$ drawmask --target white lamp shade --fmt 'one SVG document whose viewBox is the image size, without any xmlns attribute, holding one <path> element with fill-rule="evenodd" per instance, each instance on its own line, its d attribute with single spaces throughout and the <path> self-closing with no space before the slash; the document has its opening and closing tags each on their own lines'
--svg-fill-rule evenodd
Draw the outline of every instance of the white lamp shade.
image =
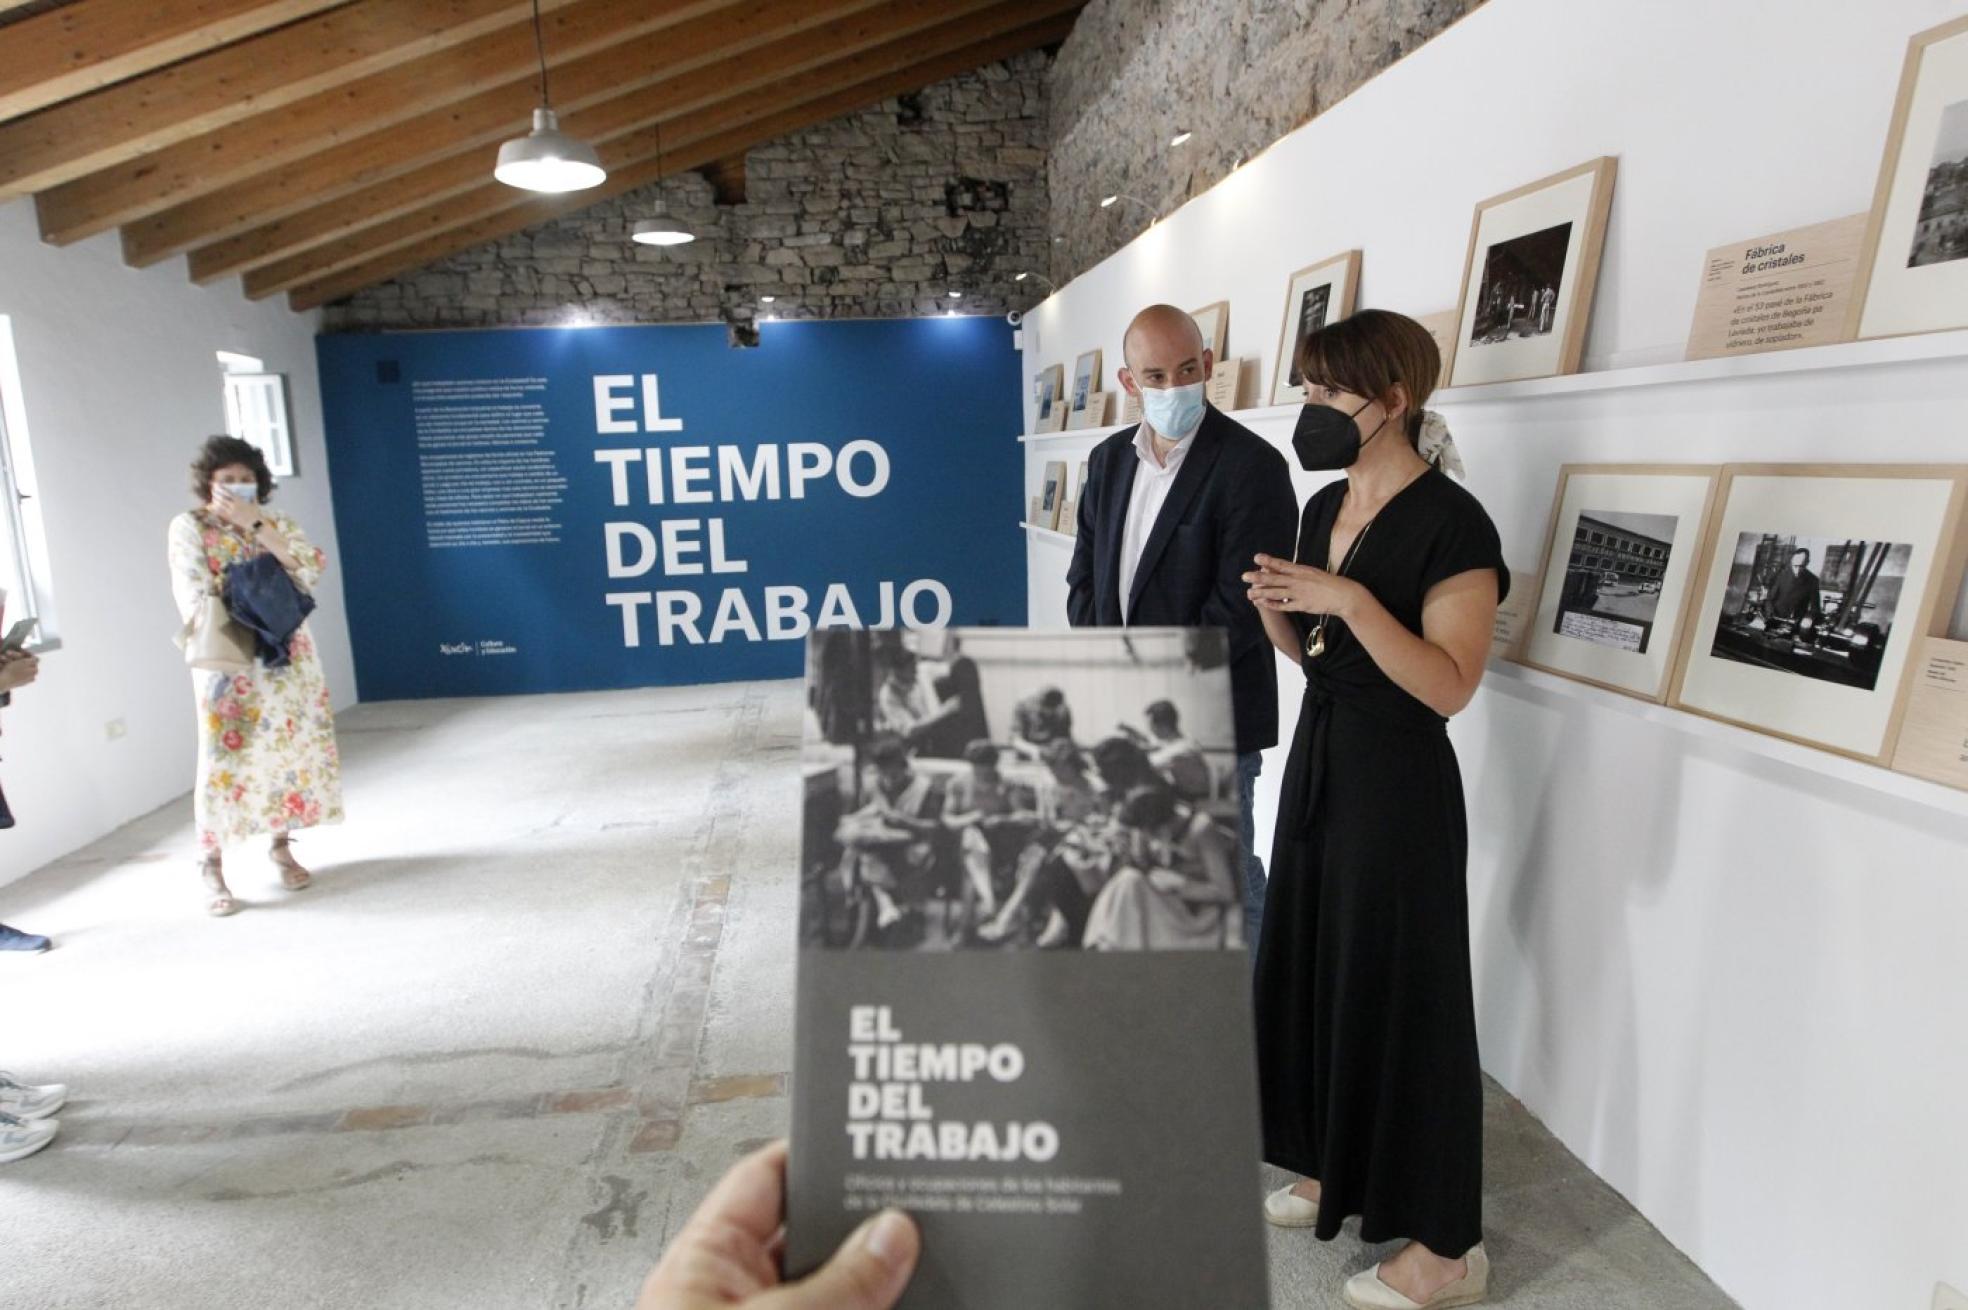
<svg viewBox="0 0 1968 1310">
<path fill-rule="evenodd" d="M 694 234 L 677 221 L 665 215 L 636 221 L 630 238 L 637 243 L 660 246 L 672 246 L 694 242 Z"/>
<path fill-rule="evenodd" d="M 533 110 L 533 129 L 527 136 L 507 141 L 500 148 L 494 176 L 499 182 L 522 189 L 540 192 L 566 192 L 590 188 L 603 182 L 607 175 L 592 147 L 559 131 L 554 111 L 543 107 Z"/>
</svg>

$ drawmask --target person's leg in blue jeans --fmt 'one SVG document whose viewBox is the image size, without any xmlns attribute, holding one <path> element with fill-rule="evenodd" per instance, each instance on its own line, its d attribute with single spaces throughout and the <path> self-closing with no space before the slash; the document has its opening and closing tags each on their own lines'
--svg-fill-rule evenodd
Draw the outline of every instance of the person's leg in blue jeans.
<svg viewBox="0 0 1968 1310">
<path fill-rule="evenodd" d="M 1243 864 L 1244 905 L 1247 945 L 1254 958 L 1256 953 L 1265 900 L 1266 878 L 1264 867 L 1255 850 L 1254 817 L 1254 790 L 1262 765 L 1262 753 L 1253 752 L 1237 755 L 1238 786 L 1240 809 L 1240 847 Z"/>
</svg>

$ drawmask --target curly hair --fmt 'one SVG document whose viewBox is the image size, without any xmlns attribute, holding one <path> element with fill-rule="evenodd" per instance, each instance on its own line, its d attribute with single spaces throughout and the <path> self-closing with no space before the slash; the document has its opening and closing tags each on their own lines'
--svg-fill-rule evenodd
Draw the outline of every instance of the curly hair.
<svg viewBox="0 0 1968 1310">
<path fill-rule="evenodd" d="M 258 485 L 260 502 L 265 503 L 272 495 L 275 485 L 272 473 L 261 451 L 249 441 L 229 435 L 215 435 L 206 439 L 190 467 L 191 477 L 190 487 L 200 504 L 209 503 L 214 473 L 223 468 L 240 465 L 248 467 L 254 474 Z"/>
</svg>

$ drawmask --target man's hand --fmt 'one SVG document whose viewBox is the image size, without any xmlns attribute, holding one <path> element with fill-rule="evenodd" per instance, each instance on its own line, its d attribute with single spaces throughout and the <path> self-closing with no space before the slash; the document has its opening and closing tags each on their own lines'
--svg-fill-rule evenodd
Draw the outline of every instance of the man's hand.
<svg viewBox="0 0 1968 1310">
<path fill-rule="evenodd" d="M 886 1210 L 858 1227 L 824 1266 L 799 1283 L 782 1284 L 779 1273 L 787 1146 L 782 1140 L 747 1157 L 729 1171 L 677 1235 L 644 1285 L 636 1310 L 709 1310 L 740 1305 L 748 1310 L 890 1310 L 899 1299 L 915 1267 L 921 1243 L 915 1224 L 902 1211 Z"/>
</svg>

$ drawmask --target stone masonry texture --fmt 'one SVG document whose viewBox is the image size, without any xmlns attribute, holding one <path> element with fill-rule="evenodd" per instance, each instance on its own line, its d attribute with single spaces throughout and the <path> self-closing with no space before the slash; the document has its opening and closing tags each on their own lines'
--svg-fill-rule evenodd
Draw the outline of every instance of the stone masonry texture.
<svg viewBox="0 0 1968 1310">
<path fill-rule="evenodd" d="M 1002 314 L 1044 295 L 1040 282 L 1014 283 L 1021 269 L 1044 270 L 1047 250 L 1044 141 L 1046 53 L 1033 51 L 755 148 L 745 156 L 746 200 L 720 207 L 706 178 L 690 172 L 457 254 L 326 307 L 327 330 L 580 323 L 744 322 L 762 313 L 789 318 L 892 317 L 957 312 Z M 660 212 L 685 221 L 699 238 L 689 246 L 639 247 L 628 238 L 634 221 Z"/>
<path fill-rule="evenodd" d="M 1090 0 L 1048 71 L 1048 184 L 1053 242 L 1049 276 L 1061 285 L 1140 234 L 1151 218 L 1168 214 L 1227 175 L 1234 167 L 1313 117 L 1478 6 L 1482 0 Z M 1114 192 L 1136 198 L 1104 210 L 1097 203 Z M 1194 133 L 1183 146 L 1169 145 L 1179 129 Z"/>
</svg>

